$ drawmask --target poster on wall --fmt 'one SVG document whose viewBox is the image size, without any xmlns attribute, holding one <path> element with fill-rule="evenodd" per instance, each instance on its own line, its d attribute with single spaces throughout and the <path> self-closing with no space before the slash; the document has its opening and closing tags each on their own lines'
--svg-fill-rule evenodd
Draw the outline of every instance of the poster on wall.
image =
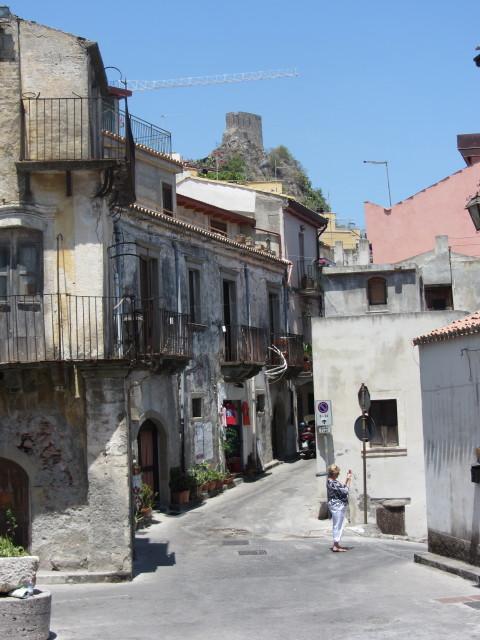
<svg viewBox="0 0 480 640">
<path fill-rule="evenodd" d="M 195 458 L 196 462 L 201 462 L 205 460 L 213 460 L 213 427 L 211 422 L 205 423 L 195 423 L 194 447 L 195 451 Z"/>
</svg>

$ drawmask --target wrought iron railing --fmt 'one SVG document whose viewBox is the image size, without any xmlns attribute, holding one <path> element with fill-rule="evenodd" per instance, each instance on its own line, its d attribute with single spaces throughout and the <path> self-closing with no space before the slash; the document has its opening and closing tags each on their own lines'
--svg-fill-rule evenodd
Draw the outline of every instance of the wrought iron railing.
<svg viewBox="0 0 480 640">
<path fill-rule="evenodd" d="M 224 326 L 223 337 L 222 359 L 224 363 L 260 364 L 265 363 L 267 346 L 267 334 L 266 329 L 242 325 Z"/>
<path fill-rule="evenodd" d="M 297 267 L 298 287 L 303 290 L 314 290 L 319 287 L 321 271 L 316 261 L 308 260 L 297 261 Z"/>
<path fill-rule="evenodd" d="M 303 369 L 304 363 L 304 348 L 303 335 L 287 333 L 281 334 L 272 334 L 270 337 L 271 346 L 276 347 L 283 355 L 289 368 L 291 367 Z M 269 349 L 268 363 L 274 365 L 278 365 L 282 363 L 281 359 L 273 350 Z"/>
<path fill-rule="evenodd" d="M 119 109 L 115 101 L 96 98 L 70 97 L 66 98 L 24 98 L 21 103 L 23 128 L 21 160 L 44 161 L 97 160 L 106 158 L 121 159 L 125 157 L 126 124 L 127 120 L 125 112 Z M 129 115 L 134 142 L 164 153 L 171 153 L 171 133 L 134 116 Z"/>
<path fill-rule="evenodd" d="M 151 301 L 142 304 L 130 297 L 120 298 L 96 296 L 75 296 L 67 294 L 44 294 L 35 296 L 20 295 L 10 296 L 0 299 L 0 363 L 56 361 L 86 361 L 109 360 L 143 361 L 158 357 L 189 359 L 192 355 L 192 341 L 188 316 L 161 309 Z"/>
</svg>

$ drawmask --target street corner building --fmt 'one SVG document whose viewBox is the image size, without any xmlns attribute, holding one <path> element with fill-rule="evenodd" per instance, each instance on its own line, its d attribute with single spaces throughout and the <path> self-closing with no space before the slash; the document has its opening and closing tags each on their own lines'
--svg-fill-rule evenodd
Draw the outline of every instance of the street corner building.
<svg viewBox="0 0 480 640">
<path fill-rule="evenodd" d="M 230 196 L 218 204 L 197 193 L 176 193 L 186 169 L 172 152 L 171 133 L 128 113 L 129 91 L 108 84 L 99 48 L 94 42 L 16 17 L 5 6 L 0 16 L 0 130 L 0 397 L 0 532 L 5 529 L 7 508 L 12 510 L 17 522 L 16 541 L 40 557 L 42 569 L 106 573 L 116 579 L 131 577 L 134 522 L 132 468 L 135 459 L 160 508 L 170 505 L 170 469 L 184 469 L 202 461 L 240 473 L 251 463 L 261 470 L 275 458 L 285 459 L 296 454 L 298 408 L 313 385 L 305 344 L 310 342 L 309 310 L 319 297 L 317 289 L 304 290 L 308 268 L 317 263 L 318 235 L 327 223 L 319 214 L 290 199 L 243 188 L 249 200 L 267 201 L 265 207 L 241 208 Z M 225 460 L 225 433 L 235 431 L 234 446 Z M 300 255 L 299 276 L 288 255 Z M 304 235 L 313 242 L 305 251 Z"/>
<path fill-rule="evenodd" d="M 428 534 L 428 548 L 430 552 L 480 566 L 479 524 L 480 520 L 480 459 L 478 414 L 479 402 L 478 387 L 480 380 L 479 352 L 480 315 L 478 311 L 461 319 L 416 337 L 414 341 L 419 350 L 423 420 Z"/>
</svg>

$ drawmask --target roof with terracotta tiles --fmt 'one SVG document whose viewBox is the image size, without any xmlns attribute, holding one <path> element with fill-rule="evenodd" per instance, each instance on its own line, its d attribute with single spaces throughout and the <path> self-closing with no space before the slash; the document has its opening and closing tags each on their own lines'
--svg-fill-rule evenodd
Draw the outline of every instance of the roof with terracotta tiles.
<svg viewBox="0 0 480 640">
<path fill-rule="evenodd" d="M 480 311 L 476 311 L 476 312 L 455 321 L 443 327 L 433 330 L 426 334 L 416 337 L 413 341 L 414 345 L 443 341 L 462 336 L 466 336 L 480 333 Z"/>
<path fill-rule="evenodd" d="M 272 262 L 286 266 L 292 265 L 290 261 L 278 257 L 273 253 L 245 245 L 225 237 L 222 234 L 213 232 L 173 217 L 169 214 L 142 206 L 138 204 L 132 204 L 128 208 L 134 212 L 149 216 L 174 227 L 183 229 L 211 239 L 240 250 L 240 252 L 246 255 L 250 254 L 269 262 Z"/>
</svg>

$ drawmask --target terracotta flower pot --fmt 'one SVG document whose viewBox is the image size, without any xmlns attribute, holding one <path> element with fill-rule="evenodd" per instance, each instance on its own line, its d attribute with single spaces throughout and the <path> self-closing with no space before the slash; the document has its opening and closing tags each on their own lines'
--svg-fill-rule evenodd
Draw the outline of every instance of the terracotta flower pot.
<svg viewBox="0 0 480 640">
<path fill-rule="evenodd" d="M 189 503 L 190 495 L 190 491 L 191 490 L 187 489 L 186 490 L 178 491 L 172 491 L 171 498 L 172 505 L 173 504 L 182 505 L 187 504 Z"/>
</svg>

